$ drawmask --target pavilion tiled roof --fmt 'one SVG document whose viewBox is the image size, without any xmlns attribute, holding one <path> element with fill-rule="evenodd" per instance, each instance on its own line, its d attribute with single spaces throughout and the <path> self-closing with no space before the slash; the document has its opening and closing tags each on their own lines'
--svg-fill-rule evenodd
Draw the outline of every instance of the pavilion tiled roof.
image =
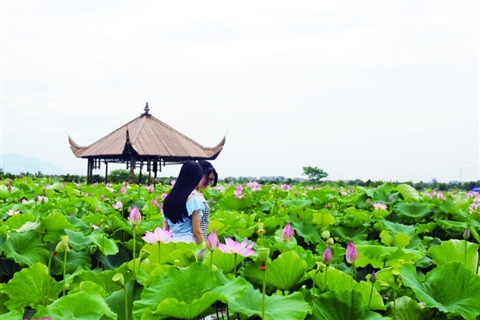
<svg viewBox="0 0 480 320">
<path fill-rule="evenodd" d="M 225 137 L 214 147 L 205 147 L 196 142 L 148 113 L 148 105 L 147 103 L 146 112 L 102 138 L 88 146 L 78 146 L 69 135 L 70 148 L 77 158 L 120 158 L 124 157 L 132 152 L 137 154 L 141 157 L 156 157 L 161 158 L 165 161 L 180 161 L 188 159 L 203 159 L 212 160 L 216 158 L 222 150 L 225 143 Z"/>
</svg>

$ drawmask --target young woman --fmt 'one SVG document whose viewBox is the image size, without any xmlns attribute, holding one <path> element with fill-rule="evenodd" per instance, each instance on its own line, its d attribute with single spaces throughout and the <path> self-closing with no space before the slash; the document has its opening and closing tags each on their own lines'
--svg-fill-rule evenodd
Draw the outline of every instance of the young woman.
<svg viewBox="0 0 480 320">
<path fill-rule="evenodd" d="M 203 169 L 199 164 L 193 161 L 188 161 L 183 164 L 178 177 L 174 185 L 164 201 L 163 208 L 164 220 L 163 227 L 173 231 L 172 235 L 173 237 L 172 241 L 177 242 L 194 242 L 199 245 L 204 239 L 201 227 L 200 222 L 205 213 L 205 207 L 200 198 L 194 192 L 200 185 L 203 180 Z"/>
<path fill-rule="evenodd" d="M 206 189 L 209 185 L 216 186 L 218 179 L 218 175 L 215 169 L 209 161 L 202 160 L 197 163 L 203 168 L 203 174 L 202 179 L 199 184 L 194 193 L 196 197 L 198 197 L 202 202 L 205 208 L 205 212 L 200 222 L 200 226 L 202 231 L 203 236 L 206 240 L 209 221 L 210 208 L 203 195 L 198 189 Z"/>
</svg>

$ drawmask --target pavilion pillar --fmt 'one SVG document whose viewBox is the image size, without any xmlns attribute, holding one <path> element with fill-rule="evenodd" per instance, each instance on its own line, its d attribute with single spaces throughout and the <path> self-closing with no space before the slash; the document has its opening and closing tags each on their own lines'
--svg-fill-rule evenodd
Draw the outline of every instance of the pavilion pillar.
<svg viewBox="0 0 480 320">
<path fill-rule="evenodd" d="M 132 184 L 134 183 L 134 172 L 136 164 L 136 159 L 134 155 L 132 155 L 130 159 L 130 170 L 129 183 Z"/>
<path fill-rule="evenodd" d="M 109 183 L 108 182 L 108 163 L 109 162 L 105 161 L 105 184 Z"/>
<path fill-rule="evenodd" d="M 94 160 L 93 158 L 88 158 L 87 171 L 87 184 L 91 184 L 92 183 L 93 173 L 92 174 L 93 170 Z"/>
<path fill-rule="evenodd" d="M 147 168 L 148 174 L 147 185 L 150 186 L 151 184 L 151 162 L 149 159 L 147 162 Z"/>
</svg>

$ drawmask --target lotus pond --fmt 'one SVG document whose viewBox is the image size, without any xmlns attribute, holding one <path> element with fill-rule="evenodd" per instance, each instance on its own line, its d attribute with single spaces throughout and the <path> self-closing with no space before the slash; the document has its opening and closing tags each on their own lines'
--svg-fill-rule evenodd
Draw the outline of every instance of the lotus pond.
<svg viewBox="0 0 480 320">
<path fill-rule="evenodd" d="M 198 319 L 222 310 L 222 319 L 326 319 L 330 320 L 361 319 L 477 319 L 480 315 L 480 274 L 479 269 L 480 193 L 460 191 L 438 192 L 434 190 L 418 191 L 406 184 L 385 183 L 376 188 L 356 187 L 311 187 L 303 185 L 260 185 L 254 182 L 241 185 L 221 185 L 204 191 L 211 208 L 209 241 L 201 245 L 174 243 L 160 234 L 162 200 L 172 186 L 159 184 L 155 186 L 63 183 L 47 179 L 20 178 L 0 182 L 0 259 L 1 263 L 0 314 L 2 319 Z M 142 219 L 132 219 L 132 212 L 139 213 Z"/>
</svg>

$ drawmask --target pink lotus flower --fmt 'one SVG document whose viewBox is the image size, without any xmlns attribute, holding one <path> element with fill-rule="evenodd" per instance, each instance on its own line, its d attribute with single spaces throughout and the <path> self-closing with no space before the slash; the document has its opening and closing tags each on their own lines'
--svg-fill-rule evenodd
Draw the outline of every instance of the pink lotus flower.
<svg viewBox="0 0 480 320">
<path fill-rule="evenodd" d="M 214 229 L 213 229 L 207 238 L 207 248 L 212 251 L 216 250 L 219 246 L 219 240 L 217 235 Z"/>
<path fill-rule="evenodd" d="M 154 191 L 154 190 L 153 186 L 148 185 L 150 186 L 145 186 L 145 188 L 148 192 L 153 193 Z"/>
<path fill-rule="evenodd" d="M 322 256 L 322 262 L 327 265 L 328 265 L 332 262 L 333 258 L 332 253 L 330 247 L 331 246 L 327 246 L 327 247 Z"/>
<path fill-rule="evenodd" d="M 154 197 L 156 198 L 152 199 L 151 204 L 152 207 L 156 206 L 158 201 L 158 197 Z"/>
<path fill-rule="evenodd" d="M 102 201 L 104 201 L 105 197 L 104 194 L 101 194 L 100 199 Z"/>
<path fill-rule="evenodd" d="M 220 185 L 216 185 L 218 186 L 213 187 L 213 189 L 221 192 L 224 191 L 224 187 Z"/>
<path fill-rule="evenodd" d="M 124 195 L 126 192 L 126 184 L 123 184 L 119 192 L 120 192 L 121 195 Z"/>
<path fill-rule="evenodd" d="M 134 206 L 134 207 L 130 213 L 128 219 L 131 223 L 134 226 L 138 225 L 141 222 L 142 218 L 140 212 L 137 207 L 138 206 Z"/>
<path fill-rule="evenodd" d="M 7 211 L 7 215 L 12 216 L 20 214 L 20 211 L 11 209 Z"/>
<path fill-rule="evenodd" d="M 99 227 L 98 226 L 94 224 L 90 224 L 90 227 L 95 230 L 99 229 Z"/>
<path fill-rule="evenodd" d="M 288 184 L 282 184 L 281 187 L 282 190 L 287 191 L 291 189 L 291 186 Z"/>
<path fill-rule="evenodd" d="M 166 196 L 167 198 L 168 193 L 162 193 L 162 200 L 165 200 Z"/>
<path fill-rule="evenodd" d="M 282 236 L 283 240 L 288 241 L 292 240 L 291 239 L 295 234 L 294 230 L 291 227 L 290 223 L 289 221 L 282 231 Z"/>
<path fill-rule="evenodd" d="M 261 189 L 261 184 L 257 183 L 259 182 L 253 181 L 255 182 L 249 181 L 251 182 L 247 183 L 247 187 L 251 189 L 253 191 L 260 191 Z"/>
<path fill-rule="evenodd" d="M 387 210 L 387 206 L 386 205 L 382 203 L 376 203 L 378 202 L 374 203 L 373 204 L 373 209 L 376 210 Z"/>
<path fill-rule="evenodd" d="M 254 245 L 254 243 L 251 244 L 247 246 L 248 242 L 249 241 L 245 240 L 240 243 L 237 242 L 230 238 L 225 238 L 225 244 L 220 243 L 219 246 L 220 251 L 221 251 L 227 254 L 237 254 L 241 256 L 246 257 L 253 255 L 255 253 L 252 249 Z"/>
<path fill-rule="evenodd" d="M 114 204 L 112 204 L 112 206 L 114 209 L 118 209 L 119 210 L 123 208 L 123 203 L 119 200 Z"/>
<path fill-rule="evenodd" d="M 242 193 L 242 185 L 240 184 L 238 184 L 236 190 L 234 191 L 234 195 L 236 199 L 240 199 L 243 198 L 244 195 Z"/>
<path fill-rule="evenodd" d="M 358 259 L 358 254 L 352 241 L 351 240 L 347 246 L 346 255 L 346 259 L 349 264 L 354 264 Z"/>
<path fill-rule="evenodd" d="M 145 236 L 142 236 L 142 239 L 146 242 L 152 244 L 160 243 L 160 242 L 165 244 L 169 243 L 172 239 L 172 232 L 171 230 L 167 230 L 160 227 L 156 227 L 153 233 L 147 230 Z"/>
</svg>

